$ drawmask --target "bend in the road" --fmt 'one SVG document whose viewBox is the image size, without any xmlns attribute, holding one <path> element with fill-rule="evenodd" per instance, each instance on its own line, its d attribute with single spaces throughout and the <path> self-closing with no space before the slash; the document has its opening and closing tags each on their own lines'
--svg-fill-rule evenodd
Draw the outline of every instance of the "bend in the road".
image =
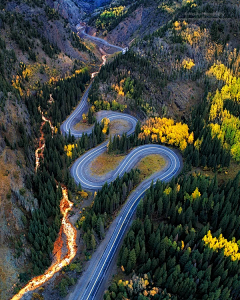
<svg viewBox="0 0 240 300">
<path fill-rule="evenodd" d="M 98 42 L 108 47 L 116 49 L 119 51 L 124 51 L 124 48 L 114 45 L 113 45 L 106 41 L 100 38 L 89 35 L 86 33 L 85 28 L 81 28 L 80 33 L 82 34 L 89 39 L 93 41 Z"/>
<path fill-rule="evenodd" d="M 167 164 L 165 168 L 161 171 L 152 175 L 151 177 L 144 181 L 132 192 L 118 217 L 118 222 L 108 242 L 106 247 L 94 268 L 90 270 L 90 276 L 87 284 L 75 289 L 74 293 L 70 295 L 69 300 L 86 300 L 95 299 L 102 282 L 116 251 L 140 200 L 150 186 L 152 182 L 156 183 L 157 180 L 168 181 L 177 175 L 181 167 L 181 163 L 177 154 L 169 148 L 163 146 L 150 144 L 134 148 L 120 164 L 107 180 L 108 184 L 118 176 L 122 176 L 124 172 L 129 171 L 140 158 L 149 154 L 159 154 L 165 157 Z M 102 181 L 92 177 L 87 172 L 88 166 L 92 160 L 107 149 L 107 141 L 86 153 L 77 160 L 73 165 L 71 169 L 71 173 L 77 183 L 81 183 L 82 187 L 89 190 L 99 190 L 106 180 Z M 62 132 L 66 134 L 69 132 L 76 137 L 80 137 L 83 132 L 74 129 L 74 125 L 80 121 L 84 112 L 88 109 L 87 98 L 91 83 L 81 101 L 75 110 L 61 126 Z M 129 131 L 128 135 L 133 134 L 137 121 L 135 118 L 129 115 L 108 111 L 106 111 L 104 117 L 108 117 L 111 120 L 121 119 L 124 118 L 133 125 Z M 113 47 L 122 51 L 122 48 L 112 45 L 101 39 L 87 35 L 83 29 L 83 34 L 94 41 L 98 41 L 109 47 Z"/>
<path fill-rule="evenodd" d="M 97 294 L 98 290 L 112 260 L 112 259 L 116 252 L 122 238 L 134 213 L 135 210 L 140 200 L 150 186 L 153 180 L 155 184 L 157 180 L 168 181 L 177 174 L 180 169 L 181 164 L 179 158 L 175 152 L 163 146 L 157 145 L 148 145 L 140 146 L 132 151 L 129 155 L 129 160 L 135 155 L 140 155 L 141 151 L 146 151 L 146 152 L 162 154 L 167 161 L 166 167 L 161 171 L 153 175 L 148 179 L 142 182 L 131 194 L 121 212 L 118 216 L 119 220 L 109 241 L 100 259 L 99 260 L 94 272 L 92 273 L 87 286 L 82 287 L 81 291 L 74 292 L 76 293 L 69 298 L 72 300 L 84 300 L 95 299 L 95 295 Z M 124 160 L 119 167 L 119 173 L 123 176 L 125 164 Z M 95 155 L 97 155 L 97 148 L 90 151 Z M 91 159 L 90 158 L 86 156 L 87 159 Z M 117 171 L 115 175 L 117 177 Z M 91 185 L 91 183 L 86 183 Z"/>
</svg>

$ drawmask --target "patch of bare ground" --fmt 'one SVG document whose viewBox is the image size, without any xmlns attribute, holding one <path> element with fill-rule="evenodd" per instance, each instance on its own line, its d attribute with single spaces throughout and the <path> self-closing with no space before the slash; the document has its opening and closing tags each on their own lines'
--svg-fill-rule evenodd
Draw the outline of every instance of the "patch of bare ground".
<svg viewBox="0 0 240 300">
<path fill-rule="evenodd" d="M 107 153 L 103 153 L 94 159 L 91 163 L 90 168 L 92 175 L 102 176 L 115 169 L 121 162 L 125 157 L 124 155 L 118 155 L 120 156 L 115 155 L 111 155 Z"/>
<path fill-rule="evenodd" d="M 117 119 L 119 120 L 114 120 L 110 122 L 110 127 L 109 129 L 110 135 L 114 136 L 114 135 L 118 134 L 122 134 L 129 131 L 131 128 L 131 124 L 125 121 L 126 120 Z"/>
<path fill-rule="evenodd" d="M 168 109 L 168 110 L 167 114 L 171 116 L 178 117 L 179 117 L 183 115 L 187 118 L 193 106 L 200 102 L 203 96 L 203 90 L 196 82 L 192 81 L 176 81 L 174 82 L 170 82 L 166 87 L 164 90 L 163 94 L 167 95 L 169 96 L 165 98 L 167 103 Z"/>
</svg>

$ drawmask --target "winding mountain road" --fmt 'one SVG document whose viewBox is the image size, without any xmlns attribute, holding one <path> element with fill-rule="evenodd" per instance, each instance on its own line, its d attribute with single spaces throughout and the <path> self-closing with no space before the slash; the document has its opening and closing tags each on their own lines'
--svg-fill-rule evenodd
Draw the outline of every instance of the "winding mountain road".
<svg viewBox="0 0 240 300">
<path fill-rule="evenodd" d="M 124 51 L 125 48 L 122 48 L 118 46 L 114 45 L 111 44 L 107 42 L 107 41 L 97 37 L 89 35 L 86 33 L 85 28 L 80 26 L 81 27 L 78 27 L 79 32 L 85 37 L 93 41 L 93 42 L 97 42 L 100 43 L 105 46 L 111 48 L 116 49 L 116 52 L 120 51 Z"/>
<path fill-rule="evenodd" d="M 95 148 L 90 150 L 75 161 L 71 169 L 71 174 L 77 183 L 81 183 L 83 188 L 89 190 L 99 190 L 105 182 L 109 183 L 130 170 L 144 157 L 150 154 L 160 154 L 165 158 L 166 164 L 163 170 L 154 174 L 149 178 L 141 183 L 131 194 L 118 217 L 118 221 L 110 239 L 109 240 L 103 253 L 97 260 L 94 267 L 81 276 L 85 278 L 84 283 L 78 284 L 73 293 L 69 295 L 69 300 L 81 300 L 100 299 L 96 296 L 111 262 L 115 254 L 139 202 L 148 188 L 150 187 L 152 180 L 154 183 L 158 180 L 169 181 L 178 173 L 181 167 L 181 163 L 178 155 L 172 150 L 164 146 L 153 144 L 149 144 L 137 147 L 130 152 L 113 172 L 109 172 L 104 179 L 93 177 L 89 171 L 89 165 L 97 156 L 106 151 L 108 140 Z M 73 128 L 81 119 L 83 114 L 88 108 L 87 98 L 91 84 L 86 91 L 80 103 L 75 110 L 61 126 L 62 132 L 67 134 L 69 131 L 76 137 L 80 137 L 83 133 Z M 109 111 L 102 111 L 98 118 L 98 122 L 103 118 L 108 117 L 110 121 L 117 120 L 125 120 L 131 125 L 127 135 L 133 134 L 137 121 L 137 119 L 129 115 L 121 113 Z M 91 133 L 92 127 L 86 132 Z"/>
<path fill-rule="evenodd" d="M 131 151 L 114 171 L 108 173 L 104 179 L 92 176 L 89 171 L 89 165 L 94 159 L 106 150 L 108 140 L 95 148 L 90 150 L 75 161 L 71 169 L 71 174 L 77 183 L 81 183 L 82 187 L 89 190 L 99 190 L 105 182 L 109 183 L 130 170 L 144 157 L 150 154 L 160 154 L 165 158 L 166 164 L 163 170 L 154 174 L 149 178 L 142 182 L 130 195 L 126 203 L 117 217 L 111 226 L 116 226 L 111 230 L 112 234 L 105 238 L 102 245 L 107 246 L 102 251 L 98 251 L 98 255 L 82 275 L 73 292 L 68 297 L 69 300 L 81 300 L 100 299 L 99 289 L 102 289 L 102 284 L 105 279 L 106 282 L 106 274 L 113 259 L 116 254 L 119 245 L 123 237 L 140 200 L 144 195 L 146 190 L 150 187 L 152 180 L 155 184 L 158 179 L 166 182 L 171 180 L 181 170 L 181 162 L 179 156 L 172 150 L 164 146 L 154 144 L 150 144 L 137 147 Z M 73 128 L 81 119 L 83 114 L 88 110 L 89 106 L 87 99 L 91 83 L 83 96 L 81 101 L 74 111 L 61 126 L 61 130 L 63 134 L 68 134 L 69 132 L 77 138 L 82 136 L 83 132 Z M 98 121 L 107 116 L 111 121 L 116 120 L 124 120 L 130 124 L 130 128 L 127 134 L 129 135 L 134 132 L 137 121 L 137 119 L 130 115 L 111 111 L 102 111 L 98 117 Z M 100 40 L 109 46 L 122 49 L 122 48 L 111 45 L 105 41 Z M 92 127 L 84 132 L 91 133 Z M 99 40 L 99 38 L 91 37 L 92 40 Z"/>
<path fill-rule="evenodd" d="M 144 195 L 146 191 L 150 186 L 152 182 L 156 183 L 157 180 L 168 181 L 172 179 L 179 172 L 181 165 L 179 158 L 175 152 L 161 145 L 149 145 L 140 146 L 131 151 L 121 163 L 115 171 L 114 175 L 107 179 L 107 183 L 115 179 L 118 175 L 121 176 L 127 171 L 131 170 L 141 158 L 150 154 L 158 154 L 163 155 L 167 163 L 163 170 L 154 174 L 149 178 L 141 183 L 129 196 L 127 202 L 117 217 L 117 222 L 114 230 L 109 240 L 103 253 L 95 263 L 94 268 L 91 265 L 82 276 L 88 279 L 82 281 L 71 295 L 70 294 L 69 300 L 81 300 L 100 299 L 101 295 L 95 296 L 97 295 L 103 281 L 107 281 L 105 277 L 109 267 L 118 248 L 140 200 Z M 106 145 L 101 146 L 89 151 L 78 160 L 76 161 L 71 170 L 71 172 L 77 182 L 81 182 L 82 186 L 87 189 L 94 190 L 101 188 L 104 182 L 94 182 L 85 171 L 86 166 L 99 154 L 106 150 Z"/>
<path fill-rule="evenodd" d="M 92 84 L 90 84 L 84 94 L 82 98 L 82 99 L 78 105 L 68 118 L 66 119 L 60 127 L 62 133 L 65 134 L 69 134 L 69 132 L 77 138 L 78 138 L 82 136 L 83 132 L 79 131 L 75 131 L 74 128 L 75 125 L 82 120 L 82 114 L 87 112 L 89 108 L 89 105 L 87 100 L 88 98 L 88 94 Z"/>
</svg>

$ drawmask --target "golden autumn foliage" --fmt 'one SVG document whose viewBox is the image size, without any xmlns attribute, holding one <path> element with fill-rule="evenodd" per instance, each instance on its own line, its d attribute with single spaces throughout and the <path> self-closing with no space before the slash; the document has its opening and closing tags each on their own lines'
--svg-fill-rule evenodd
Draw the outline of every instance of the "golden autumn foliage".
<svg viewBox="0 0 240 300">
<path fill-rule="evenodd" d="M 211 102 L 209 117 L 210 124 L 209 125 L 213 137 L 217 137 L 225 148 L 231 151 L 231 155 L 236 161 L 240 161 L 240 121 L 238 117 L 231 114 L 224 106 L 225 101 L 229 101 L 233 102 L 240 103 L 240 79 L 232 75 L 231 71 L 227 67 L 219 63 L 212 66 L 208 72 L 208 76 L 215 76 L 217 80 L 221 80 L 227 83 L 222 88 L 220 92 L 218 89 L 213 97 L 211 95 L 208 97 Z"/>
<path fill-rule="evenodd" d="M 68 79 L 70 79 L 76 77 L 76 75 L 80 74 L 81 73 L 87 73 L 88 71 L 88 67 L 85 67 L 81 69 L 75 71 L 74 74 L 70 75 L 65 75 L 65 76 L 64 80 L 62 77 L 60 80 L 61 81 Z"/>
<path fill-rule="evenodd" d="M 207 30 L 201 30 L 200 27 L 194 24 L 187 24 L 184 20 L 181 24 L 181 32 L 179 33 L 184 41 L 185 41 L 192 46 L 192 45 L 197 44 L 201 44 L 208 39 L 209 36 Z"/>
<path fill-rule="evenodd" d="M 174 14 L 178 8 L 186 6 L 194 7 L 198 5 L 195 2 L 195 0 L 188 0 L 176 1 L 172 0 L 174 1 L 163 1 L 163 3 L 158 7 L 162 7 L 160 8 L 165 11 L 169 14 Z"/>
<path fill-rule="evenodd" d="M 190 144 L 192 144 L 194 141 L 194 134 L 192 131 L 188 138 L 187 142 Z"/>
<path fill-rule="evenodd" d="M 83 199 L 84 197 L 84 199 L 88 197 L 88 193 L 82 190 L 83 191 L 80 191 L 78 192 Z"/>
<path fill-rule="evenodd" d="M 152 297 L 153 296 L 157 294 L 158 294 L 158 288 L 157 287 L 153 287 L 152 290 L 151 289 L 149 293 Z"/>
<path fill-rule="evenodd" d="M 105 29 L 109 28 L 108 27 L 114 19 L 119 17 L 123 15 L 125 11 L 125 6 L 119 6 L 117 7 L 112 7 L 108 9 L 106 9 L 101 13 L 99 17 L 96 21 L 95 26 L 98 28 Z"/>
<path fill-rule="evenodd" d="M 146 297 L 148 295 L 148 291 L 144 290 L 143 295 Z"/>
<path fill-rule="evenodd" d="M 184 243 L 184 241 L 181 241 L 181 250 L 183 250 L 185 246 Z"/>
<path fill-rule="evenodd" d="M 227 84 L 230 84 L 236 80 L 236 76 L 235 78 L 232 74 L 232 71 L 223 64 L 219 62 L 215 63 L 211 66 L 211 68 L 205 73 L 210 77 L 214 77 L 218 80 L 222 80 L 223 81 Z"/>
<path fill-rule="evenodd" d="M 201 194 L 198 188 L 197 186 L 196 188 L 191 195 L 186 192 L 185 191 L 184 198 L 185 201 L 188 200 L 192 203 L 193 201 L 201 196 Z"/>
<path fill-rule="evenodd" d="M 182 3 L 183 6 L 190 5 L 192 7 L 196 7 L 197 5 L 195 2 L 195 0 L 183 0 Z"/>
<path fill-rule="evenodd" d="M 166 3 L 166 2 L 162 2 L 164 3 L 160 6 L 162 10 L 166 11 L 168 14 L 172 14 L 175 13 L 176 9 L 180 6 L 178 4 L 177 6 L 176 2 L 172 3 L 175 5 L 171 5 L 171 6 Z"/>
<path fill-rule="evenodd" d="M 146 297 L 152 296 L 153 297 L 157 294 L 159 293 L 159 288 L 152 285 L 153 283 L 152 281 L 150 284 L 149 279 L 147 274 L 144 274 L 143 277 L 137 276 L 136 276 L 135 273 L 129 281 L 127 279 L 126 281 L 122 280 L 123 279 L 118 280 L 117 284 L 120 288 L 122 286 L 126 287 L 126 288 L 131 295 L 135 289 L 136 292 L 136 288 Z M 120 268 L 124 269 L 123 267 Z M 128 299 L 126 298 L 125 298 L 123 299 Z"/>
<path fill-rule="evenodd" d="M 194 147 L 198 150 L 199 150 L 203 141 L 203 138 L 199 139 L 197 139 L 194 144 Z"/>
<path fill-rule="evenodd" d="M 103 133 L 106 134 L 110 123 L 110 120 L 108 118 L 104 118 L 102 121 L 102 122 L 104 126 L 102 130 Z"/>
<path fill-rule="evenodd" d="M 181 187 L 180 184 L 177 184 L 176 187 L 176 191 L 179 192 Z"/>
<path fill-rule="evenodd" d="M 169 187 L 164 190 L 164 194 L 169 195 L 171 193 L 172 189 L 173 188 Z"/>
<path fill-rule="evenodd" d="M 83 222 L 85 221 L 86 217 L 84 216 L 82 216 L 79 221 L 78 223 L 78 227 L 81 228 Z"/>
<path fill-rule="evenodd" d="M 176 30 L 180 30 L 181 28 L 181 22 L 179 21 L 175 21 L 174 24 L 174 29 Z"/>
<path fill-rule="evenodd" d="M 72 158 L 72 152 L 75 147 L 77 147 L 77 144 L 68 144 L 70 145 L 66 145 L 64 146 L 64 150 L 67 154 L 67 156 Z"/>
<path fill-rule="evenodd" d="M 146 278 L 144 282 L 147 287 L 149 284 L 148 278 L 147 280 Z"/>
<path fill-rule="evenodd" d="M 234 144 L 231 148 L 231 154 L 234 159 L 239 162 L 240 160 L 240 141 L 238 141 L 238 142 Z"/>
<path fill-rule="evenodd" d="M 48 82 L 49 85 L 52 85 L 58 81 L 59 81 L 59 78 L 57 77 L 51 77 Z"/>
<path fill-rule="evenodd" d="M 12 82 L 12 86 L 19 91 L 20 96 L 22 97 L 23 95 L 23 90 L 22 90 L 20 77 L 19 77 L 17 74 L 15 78 L 14 76 L 14 80 Z"/>
<path fill-rule="evenodd" d="M 190 70 L 195 66 L 194 60 L 192 59 L 186 58 L 188 59 L 183 59 L 182 63 L 182 67 L 185 69 Z"/>
<path fill-rule="evenodd" d="M 217 118 L 222 119 L 227 116 L 227 112 L 223 109 L 224 101 L 229 100 L 231 100 L 235 102 L 240 102 L 240 78 L 233 76 L 231 70 L 226 67 L 222 64 L 214 64 L 207 73 L 207 75 L 211 76 L 215 76 L 217 80 L 221 80 L 225 82 L 226 84 L 222 87 L 221 91 L 217 90 L 212 100 L 210 112 L 210 118 L 209 116 L 210 121 L 214 121 Z"/>
<path fill-rule="evenodd" d="M 127 108 L 127 105 L 120 104 L 120 103 L 115 100 L 113 100 L 110 104 L 108 101 L 104 100 L 98 100 L 94 101 L 94 107 L 93 105 L 94 111 L 105 110 L 110 110 L 110 109 L 114 111 L 119 110 L 122 112 Z"/>
<path fill-rule="evenodd" d="M 39 77 L 39 73 L 44 73 L 49 79 L 48 83 L 51 84 L 59 80 L 58 77 L 59 75 L 57 70 L 48 66 L 49 65 L 44 65 L 38 62 L 33 63 L 26 65 L 22 62 L 20 62 L 19 65 L 20 71 L 18 75 L 14 76 L 13 75 L 12 86 L 15 88 L 19 91 L 20 96 L 23 96 L 23 94 L 30 95 L 30 90 L 35 90 L 36 88 L 36 84 L 38 81 Z M 24 90 L 23 88 L 24 85 Z"/>
<path fill-rule="evenodd" d="M 196 188 L 192 194 L 193 199 L 199 198 L 201 195 L 200 191 L 199 190 L 197 186 Z"/>
<path fill-rule="evenodd" d="M 146 139 L 146 137 L 150 137 L 153 142 L 159 142 L 168 144 L 176 146 L 183 150 L 187 147 L 187 144 L 192 144 L 194 140 L 194 136 L 193 133 L 189 133 L 189 129 L 187 124 L 182 124 L 181 122 L 175 123 L 173 119 L 163 118 L 158 118 L 157 117 L 148 119 L 142 127 L 142 132 L 137 136 L 141 139 Z"/>
<path fill-rule="evenodd" d="M 119 85 L 115 84 L 112 85 L 112 89 L 113 89 L 117 92 L 119 96 L 123 96 L 125 95 L 124 92 L 123 87 L 125 80 L 126 79 L 123 79 L 121 80 Z"/>
<path fill-rule="evenodd" d="M 235 238 L 232 239 L 232 241 L 228 241 L 228 240 L 224 238 L 222 234 L 220 234 L 219 238 L 213 237 L 211 231 L 209 230 L 207 234 L 203 237 L 203 241 L 205 242 L 205 245 L 207 245 L 215 251 L 217 251 L 220 249 L 224 249 L 224 256 L 230 256 L 232 261 L 239 260 L 240 258 L 239 247 L 237 243 L 235 242 Z"/>
</svg>

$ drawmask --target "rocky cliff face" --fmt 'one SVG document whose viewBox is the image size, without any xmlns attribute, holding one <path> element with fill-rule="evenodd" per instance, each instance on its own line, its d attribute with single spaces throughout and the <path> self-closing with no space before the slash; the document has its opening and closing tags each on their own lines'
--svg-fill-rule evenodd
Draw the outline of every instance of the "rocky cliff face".
<svg viewBox="0 0 240 300">
<path fill-rule="evenodd" d="M 76 0 L 58 0 L 54 1 L 52 0 L 48 0 L 48 5 L 49 5 L 55 9 L 67 20 L 73 25 L 75 25 L 80 22 L 79 21 L 83 20 L 86 15 L 91 13 L 95 9 L 104 5 L 110 2 L 110 0 L 92 0 L 88 1 Z"/>
<path fill-rule="evenodd" d="M 73 25 L 77 24 L 85 15 L 90 9 L 90 5 L 87 3 L 82 2 L 84 1 L 64 0 L 59 0 L 55 1 L 51 0 L 48 0 L 48 5 L 56 10 L 62 16 Z"/>
<path fill-rule="evenodd" d="M 112 1 L 110 0 L 91 0 L 87 1 L 77 0 L 73 0 L 79 7 L 83 7 L 84 9 L 84 6 L 88 6 L 91 10 L 97 8 L 106 4 Z"/>
</svg>

